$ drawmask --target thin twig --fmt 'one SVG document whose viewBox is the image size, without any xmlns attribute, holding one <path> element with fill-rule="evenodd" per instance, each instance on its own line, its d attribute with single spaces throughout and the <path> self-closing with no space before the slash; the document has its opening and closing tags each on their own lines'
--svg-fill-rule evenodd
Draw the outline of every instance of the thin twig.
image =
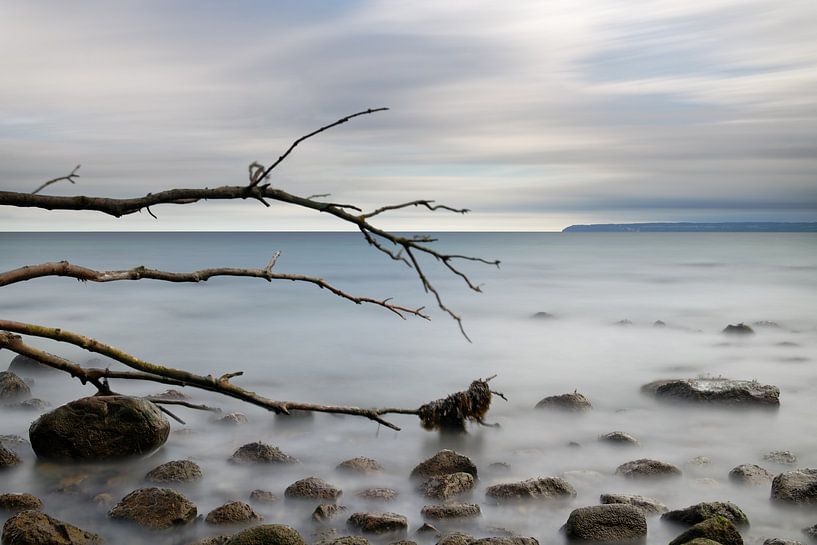
<svg viewBox="0 0 817 545">
<path fill-rule="evenodd" d="M 77 172 L 81 166 L 79 163 L 68 175 L 55 178 L 45 182 L 32 192 L 30 194 L 36 194 L 45 188 L 53 184 L 63 180 L 68 181 L 73 184 L 75 184 L 74 178 L 77 178 L 81 176 Z"/>
</svg>

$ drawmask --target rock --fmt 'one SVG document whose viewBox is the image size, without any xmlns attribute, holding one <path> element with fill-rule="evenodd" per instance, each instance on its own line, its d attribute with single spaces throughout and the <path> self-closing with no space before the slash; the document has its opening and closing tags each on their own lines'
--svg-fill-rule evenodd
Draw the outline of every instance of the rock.
<svg viewBox="0 0 817 545">
<path fill-rule="evenodd" d="M 763 458 L 766 461 L 772 462 L 777 464 L 786 465 L 792 465 L 797 463 L 797 457 L 792 452 L 788 451 L 780 450 L 772 451 L 764 455 Z"/>
<path fill-rule="evenodd" d="M 773 479 L 771 489 L 771 498 L 777 501 L 789 503 L 806 504 L 812 504 L 817 503 L 817 469 L 808 468 L 789 471 L 778 475 Z"/>
<path fill-rule="evenodd" d="M 203 475 L 199 466 L 195 463 L 189 460 L 175 460 L 160 465 L 146 474 L 145 480 L 154 483 L 181 483 L 198 481 L 202 479 Z"/>
<path fill-rule="evenodd" d="M 408 523 L 407 518 L 401 515 L 393 513 L 359 512 L 351 515 L 347 521 L 348 525 L 353 528 L 364 533 L 380 534 L 395 533 L 402 533 L 406 531 L 408 527 Z"/>
<path fill-rule="evenodd" d="M 116 395 L 87 397 L 69 403 L 41 416 L 30 426 L 29 433 L 32 447 L 39 458 L 61 461 L 96 461 L 117 459 L 150 453 L 164 444 L 169 434 L 170 424 L 156 405 L 144 399 Z"/>
<path fill-rule="evenodd" d="M 416 530 L 415 534 L 432 534 L 436 536 L 440 536 L 441 535 L 438 529 L 429 523 L 425 522 L 421 527 Z"/>
<path fill-rule="evenodd" d="M 29 386 L 15 373 L 3 370 L 0 374 L 0 400 L 5 401 L 13 401 L 22 400 L 30 397 L 31 393 Z"/>
<path fill-rule="evenodd" d="M 535 409 L 551 409 L 569 412 L 583 412 L 592 409 L 592 405 L 588 399 L 583 395 L 575 391 L 571 393 L 549 396 L 544 398 L 537 403 Z"/>
<path fill-rule="evenodd" d="M 452 532 L 446 534 L 438 541 L 436 545 L 469 545 L 475 539 L 474 536 L 460 532 Z"/>
<path fill-rule="evenodd" d="M 475 484 L 475 479 L 471 474 L 463 472 L 459 472 L 446 475 L 435 476 L 427 480 L 420 486 L 419 490 L 426 498 L 447 499 L 464 493 L 474 488 Z"/>
<path fill-rule="evenodd" d="M 574 498 L 577 494 L 575 488 L 564 479 L 552 477 L 545 478 L 534 478 L 519 482 L 498 484 L 486 488 L 486 496 L 498 502 L 520 500 L 553 500 Z"/>
<path fill-rule="evenodd" d="M 803 533 L 810 537 L 813 540 L 817 540 L 817 523 L 816 525 L 802 529 Z"/>
<path fill-rule="evenodd" d="M 20 449 L 24 447 L 30 443 L 22 437 L 18 435 L 0 435 L 0 447 L 4 447 L 15 451 Z"/>
<path fill-rule="evenodd" d="M 639 442 L 635 437 L 625 432 L 619 431 L 613 431 L 599 437 L 599 441 L 605 442 L 610 444 L 622 446 L 638 446 Z"/>
<path fill-rule="evenodd" d="M 389 502 L 395 499 L 399 494 L 399 492 L 393 489 L 387 488 L 370 488 L 359 491 L 354 496 L 371 501 L 380 501 Z"/>
<path fill-rule="evenodd" d="M 149 397 L 159 399 L 166 400 L 186 400 L 190 399 L 190 396 L 178 390 L 173 389 L 169 389 L 165 391 L 155 395 Z"/>
<path fill-rule="evenodd" d="M 584 507 L 573 510 L 570 514 L 564 528 L 567 539 L 588 542 L 603 542 L 608 543 L 635 540 L 647 535 L 647 525 L 644 513 L 639 509 L 631 505 L 623 504 L 607 504 L 595 506 Z"/>
<path fill-rule="evenodd" d="M 32 398 L 21 401 L 12 407 L 23 410 L 34 411 L 39 411 L 41 412 L 46 410 L 50 407 L 49 403 L 41 399 L 37 398 Z"/>
<path fill-rule="evenodd" d="M 345 473 L 364 475 L 375 474 L 382 473 L 383 469 L 384 469 L 380 463 L 373 459 L 364 457 L 357 457 L 341 462 L 336 468 L 337 471 Z"/>
<path fill-rule="evenodd" d="M 235 451 L 229 461 L 238 464 L 288 464 L 299 463 L 298 459 L 282 452 L 279 448 L 260 442 L 245 444 Z"/>
<path fill-rule="evenodd" d="M 422 508 L 421 513 L 424 518 L 436 520 L 458 518 L 469 518 L 481 516 L 481 511 L 479 505 L 467 503 L 448 503 L 441 505 L 427 505 Z"/>
<path fill-rule="evenodd" d="M 759 485 L 766 484 L 773 480 L 773 475 L 765 469 L 755 464 L 743 464 L 731 469 L 728 475 L 730 480 L 736 484 L 749 485 Z"/>
<path fill-rule="evenodd" d="M 514 537 L 491 537 L 483 538 L 471 541 L 468 545 L 539 545 L 539 542 L 535 538 L 516 536 Z"/>
<path fill-rule="evenodd" d="M 777 538 L 769 538 L 764 541 L 762 545 L 803 545 L 801 542 L 793 540 L 789 540 Z"/>
<path fill-rule="evenodd" d="M 1 445 L 0 446 L 0 470 L 1 470 L 15 466 L 21 463 L 21 459 L 17 455 L 17 454 Z"/>
<path fill-rule="evenodd" d="M 359 536 L 342 536 L 326 542 L 325 541 L 325 545 L 370 545 L 369 540 L 363 537 Z"/>
<path fill-rule="evenodd" d="M 241 531 L 234 535 L 227 541 L 226 545 L 306 545 L 300 534 L 292 528 L 285 525 L 274 524 L 272 525 L 261 525 Z"/>
<path fill-rule="evenodd" d="M 259 521 L 263 518 L 254 511 L 248 504 L 238 501 L 234 501 L 221 506 L 209 512 L 204 520 L 210 524 L 219 525 L 243 523 L 254 521 Z"/>
<path fill-rule="evenodd" d="M 259 503 L 269 504 L 274 503 L 281 499 L 270 491 L 256 489 L 250 492 L 250 500 Z"/>
<path fill-rule="evenodd" d="M 248 420 L 247 416 L 243 413 L 237 412 L 232 412 L 216 418 L 212 420 L 213 423 L 221 425 L 233 426 L 247 424 Z"/>
<path fill-rule="evenodd" d="M 755 333 L 753 329 L 749 326 L 741 322 L 737 324 L 730 324 L 725 327 L 721 332 L 728 335 L 754 335 Z"/>
<path fill-rule="evenodd" d="M 33 510 L 27 510 L 19 513 L 7 520 L 3 527 L 2 536 L 2 545 L 97 545 L 102 543 L 101 537 L 54 518 L 44 513 Z"/>
<path fill-rule="evenodd" d="M 630 326 L 634 323 L 630 320 L 625 318 L 620 320 L 615 323 L 615 325 L 622 326 Z"/>
<path fill-rule="evenodd" d="M 131 521 L 141 526 L 156 529 L 165 529 L 190 523 L 196 518 L 197 512 L 196 506 L 184 496 L 174 490 L 166 488 L 142 488 L 134 491 L 124 497 L 107 515 L 112 518 Z"/>
<path fill-rule="evenodd" d="M 674 465 L 656 460 L 648 459 L 640 459 L 628 462 L 621 465 L 617 468 L 615 474 L 623 476 L 627 478 L 662 478 L 680 476 L 682 473 L 680 469 Z"/>
<path fill-rule="evenodd" d="M 557 318 L 552 314 L 547 312 L 541 311 L 540 312 L 536 312 L 532 317 L 532 318 L 540 320 L 549 320 Z"/>
<path fill-rule="evenodd" d="M 653 323 L 653 327 L 658 328 L 664 328 L 666 327 L 666 323 L 663 321 L 661 320 L 657 320 Z"/>
<path fill-rule="evenodd" d="M 334 500 L 341 496 L 342 490 L 315 476 L 299 480 L 287 487 L 284 495 L 288 498 L 300 499 L 321 500 L 329 499 Z"/>
<path fill-rule="evenodd" d="M 12 372 L 21 377 L 34 377 L 48 375 L 53 375 L 59 372 L 58 370 L 25 356 L 20 354 L 14 357 L 10 363 L 7 371 Z"/>
<path fill-rule="evenodd" d="M 732 522 L 737 526 L 749 526 L 748 516 L 737 506 L 730 502 L 702 502 L 683 509 L 673 510 L 663 514 L 661 519 L 667 521 L 687 526 L 693 525 L 713 517 L 721 516 Z"/>
<path fill-rule="evenodd" d="M 92 502 L 99 507 L 108 511 L 114 503 L 114 499 L 112 495 L 108 493 L 104 492 L 95 495 L 92 499 Z"/>
<path fill-rule="evenodd" d="M 704 456 L 697 456 L 685 462 L 688 467 L 696 467 L 700 468 L 712 465 L 712 462 L 711 458 Z"/>
<path fill-rule="evenodd" d="M 646 516 L 652 516 L 659 515 L 668 511 L 668 507 L 657 500 L 639 495 L 611 494 L 602 494 L 600 497 L 600 504 L 625 504 L 630 505 L 640 510 Z"/>
<path fill-rule="evenodd" d="M 319 522 L 323 522 L 331 520 L 348 509 L 344 506 L 336 504 L 321 504 L 316 507 L 312 514 L 312 519 Z"/>
<path fill-rule="evenodd" d="M 737 380 L 722 378 L 698 378 L 689 379 L 660 380 L 644 385 L 642 391 L 655 395 L 658 399 L 672 401 L 735 406 L 779 407 L 779 390 L 776 386 L 768 385 L 763 385 L 755 381 Z"/>
<path fill-rule="evenodd" d="M 415 541 L 402 539 L 400 540 L 394 541 L 388 544 L 391 545 L 418 545 Z"/>
<path fill-rule="evenodd" d="M 594 486 L 606 479 L 606 476 L 598 471 L 586 469 L 581 469 L 577 470 L 570 470 L 563 472 L 558 476 L 566 480 L 571 483 L 578 484 L 579 487 L 589 487 Z"/>
<path fill-rule="evenodd" d="M 502 462 L 493 462 L 488 467 L 489 472 L 493 474 L 506 474 L 510 473 L 511 469 L 510 463 Z"/>
<path fill-rule="evenodd" d="M 468 457 L 451 450 L 444 449 L 417 465 L 411 472 L 411 477 L 425 478 L 461 472 L 468 473 L 477 478 L 477 469 L 475 465 Z"/>
<path fill-rule="evenodd" d="M 0 511 L 10 512 L 14 513 L 27 510 L 40 510 L 43 504 L 41 500 L 35 496 L 29 493 L 7 493 L 5 494 L 0 494 Z"/>
<path fill-rule="evenodd" d="M 217 536 L 212 536 L 200 539 L 193 542 L 186 544 L 189 545 L 224 545 L 230 540 L 231 536 L 225 535 L 221 535 Z"/>
<path fill-rule="evenodd" d="M 721 545 L 743 545 L 743 540 L 736 526 L 726 518 L 721 516 L 717 516 L 706 520 L 696 524 L 671 541 L 669 545 L 681 545 L 688 544 L 697 538 L 702 538 L 711 540 Z"/>
</svg>

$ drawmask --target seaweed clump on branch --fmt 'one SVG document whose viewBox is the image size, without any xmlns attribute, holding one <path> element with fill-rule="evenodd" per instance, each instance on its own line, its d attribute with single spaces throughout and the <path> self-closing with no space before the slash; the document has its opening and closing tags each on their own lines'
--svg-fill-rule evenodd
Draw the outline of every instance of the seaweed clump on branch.
<svg viewBox="0 0 817 545">
<path fill-rule="evenodd" d="M 453 393 L 446 397 L 428 403 L 418 408 L 418 414 L 423 428 L 430 431 L 437 430 L 445 432 L 455 432 L 462 433 L 466 431 L 466 422 L 471 421 L 488 426 L 497 424 L 488 424 L 483 420 L 490 407 L 493 393 L 506 400 L 503 394 L 491 390 L 488 383 L 495 375 L 485 379 L 480 379 L 473 381 L 467 390 Z"/>
</svg>

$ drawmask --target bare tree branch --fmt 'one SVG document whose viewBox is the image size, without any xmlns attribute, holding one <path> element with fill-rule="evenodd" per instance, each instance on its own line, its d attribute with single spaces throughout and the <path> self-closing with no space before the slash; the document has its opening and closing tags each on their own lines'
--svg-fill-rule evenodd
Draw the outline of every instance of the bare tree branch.
<svg viewBox="0 0 817 545">
<path fill-rule="evenodd" d="M 461 214 L 465 214 L 471 211 L 468 209 L 459 209 L 443 205 L 432 205 L 436 201 L 430 200 L 416 200 L 410 202 L 394 205 L 387 205 L 368 213 L 362 214 L 361 218 L 367 219 L 385 212 L 415 206 L 413 207 L 422 206 L 431 211 L 442 210 L 446 210 Z"/>
<path fill-rule="evenodd" d="M 42 263 L 0 273 L 0 287 L 23 281 L 49 276 L 62 276 L 75 278 L 81 281 L 89 281 L 102 283 L 116 281 L 150 279 L 171 282 L 189 282 L 196 283 L 206 281 L 213 277 L 223 276 L 261 278 L 268 281 L 277 280 L 285 280 L 310 283 L 327 290 L 340 297 L 358 304 L 370 304 L 380 306 L 403 318 L 407 315 L 412 315 L 426 319 L 430 319 L 421 308 L 411 308 L 391 303 L 389 299 L 380 300 L 369 297 L 352 295 L 328 283 L 320 278 L 296 274 L 274 273 L 272 269 L 276 263 L 280 252 L 276 252 L 266 267 L 262 269 L 218 268 L 203 269 L 191 272 L 171 272 L 141 267 L 125 270 L 100 271 L 72 264 L 67 261 Z"/>
<path fill-rule="evenodd" d="M 32 192 L 31 194 L 36 194 L 45 188 L 53 184 L 63 180 L 68 181 L 73 184 L 75 184 L 74 178 L 77 178 L 81 176 L 77 172 L 81 166 L 79 163 L 68 175 L 54 178 L 45 182 Z"/>
</svg>

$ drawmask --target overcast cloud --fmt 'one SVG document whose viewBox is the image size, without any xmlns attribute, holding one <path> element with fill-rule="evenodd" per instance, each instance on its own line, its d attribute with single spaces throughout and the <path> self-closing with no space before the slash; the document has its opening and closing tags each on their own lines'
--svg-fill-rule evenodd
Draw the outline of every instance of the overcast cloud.
<svg viewBox="0 0 817 545">
<path fill-rule="evenodd" d="M 300 194 L 331 192 L 334 199 L 371 206 L 423 197 L 475 210 L 469 217 L 404 213 L 383 221 L 385 227 L 418 230 L 556 230 L 573 223 L 649 221 L 816 221 L 817 213 L 817 2 L 806 0 L 571 1 L 455 2 L 196 2 L 2 2 L 0 16 L 0 188 L 27 191 L 82 162 L 80 185 L 54 185 L 50 193 L 132 196 L 169 188 L 244 184 L 249 162 L 273 160 L 294 138 L 346 114 L 369 107 L 390 106 L 392 111 L 356 120 L 303 144 L 276 172 L 272 185 Z M 246 202 L 155 208 L 160 221 L 143 214 L 116 220 L 99 214 L 0 209 L 0 230 L 212 230 L 333 229 L 343 227 L 325 217 L 278 204 L 271 210 Z"/>
</svg>

